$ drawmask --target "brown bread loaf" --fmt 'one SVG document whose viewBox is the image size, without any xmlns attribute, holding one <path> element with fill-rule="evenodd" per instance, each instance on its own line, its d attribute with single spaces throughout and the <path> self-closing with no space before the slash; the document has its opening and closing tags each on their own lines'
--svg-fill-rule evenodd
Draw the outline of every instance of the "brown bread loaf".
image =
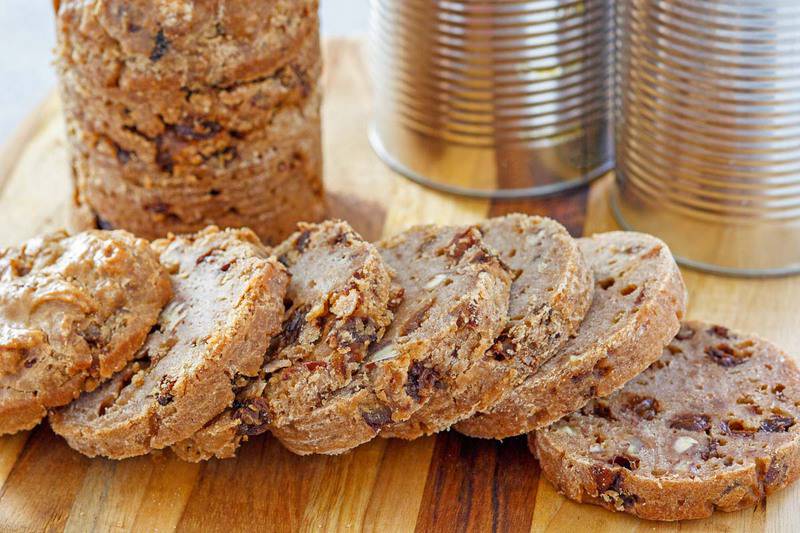
<svg viewBox="0 0 800 533">
<path fill-rule="evenodd" d="M 457 430 L 467 435 L 485 438 L 503 438 L 528 432 L 547 425 L 580 408 L 594 398 L 608 395 L 641 372 L 660 356 L 663 346 L 668 344 L 677 331 L 686 306 L 686 291 L 679 270 L 666 245 L 652 236 L 630 232 L 610 232 L 578 240 L 581 251 L 594 273 L 595 291 L 591 306 L 576 334 L 560 349 L 559 353 L 542 364 L 538 371 L 528 377 L 488 413 L 482 413 L 457 425 Z"/>
<path fill-rule="evenodd" d="M 242 440 L 270 429 L 285 446 L 296 453 L 341 453 L 373 438 L 377 434 L 376 421 L 391 411 L 391 406 L 379 400 L 372 387 L 365 359 L 371 345 L 380 340 L 393 317 L 391 308 L 397 295 L 390 273 L 374 246 L 364 240 L 344 221 L 329 221 L 319 224 L 301 224 L 298 231 L 273 251 L 292 277 L 286 295 L 287 308 L 282 332 L 276 336 L 269 347 L 260 375 L 239 391 L 234 406 L 192 437 L 172 447 L 181 458 L 195 461 L 214 457 L 231 457 Z M 392 366 L 393 362 L 387 361 L 380 366 Z"/>
<path fill-rule="evenodd" d="M 485 354 L 507 323 L 511 274 L 499 258 L 485 243 L 478 227 L 443 227 L 430 225 L 414 228 L 379 243 L 378 247 L 385 261 L 397 274 L 398 283 L 404 289 L 404 298 L 385 337 L 372 354 L 373 360 L 396 359 L 404 361 L 409 369 L 405 387 L 395 392 L 394 396 L 407 402 L 404 417 L 395 416 L 381 431 L 381 436 L 411 439 L 441 431 L 496 399 L 507 390 L 515 375 L 515 369 Z M 386 383 L 384 390 L 390 391 L 397 378 L 390 374 L 380 378 Z"/>
<path fill-rule="evenodd" d="M 686 322 L 660 360 L 609 398 L 595 400 L 577 412 L 530 436 L 530 446 L 539 459 L 544 475 L 567 497 L 651 520 L 678 520 L 708 517 L 714 510 L 733 511 L 755 506 L 767 496 L 800 478 L 800 370 L 783 352 L 768 341 L 702 322 Z"/>
<path fill-rule="evenodd" d="M 109 381 L 50 415 L 51 427 L 74 448 L 88 456 L 100 455 L 117 459 L 139 455 L 169 446 L 194 434 L 233 403 L 237 390 L 258 373 L 270 338 L 279 331 L 283 313 L 283 299 L 288 281 L 284 267 L 269 255 L 250 230 L 220 230 L 212 227 L 195 234 L 156 241 L 153 246 L 160 254 L 160 260 L 171 276 L 174 294 L 133 361 Z"/>
</svg>

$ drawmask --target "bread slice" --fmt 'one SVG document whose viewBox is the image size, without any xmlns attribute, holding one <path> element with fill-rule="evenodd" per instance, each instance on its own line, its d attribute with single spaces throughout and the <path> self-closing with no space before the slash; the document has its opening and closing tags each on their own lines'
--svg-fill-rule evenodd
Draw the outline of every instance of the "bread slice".
<svg viewBox="0 0 800 533">
<path fill-rule="evenodd" d="M 231 457 L 242 440 L 269 429 L 288 448 L 297 453 L 340 453 L 373 438 L 377 432 L 373 418 L 386 417 L 390 407 L 381 403 L 372 390 L 364 363 L 370 346 L 382 337 L 393 316 L 390 306 L 395 295 L 390 273 L 374 246 L 362 239 L 345 221 L 329 221 L 319 224 L 300 224 L 299 230 L 273 251 L 292 275 L 286 297 L 287 310 L 281 334 L 275 338 L 267 353 L 261 376 L 239 392 L 235 405 L 197 434 L 173 448 L 180 457 L 190 460 Z"/>
<path fill-rule="evenodd" d="M 192 435 L 234 401 L 234 391 L 245 378 L 258 372 L 270 338 L 279 331 L 283 312 L 283 298 L 289 280 L 284 267 L 271 257 L 250 230 L 220 230 L 212 227 L 193 235 L 173 237 L 152 243 L 172 279 L 174 297 L 162 312 L 135 360 L 103 385 L 50 415 L 51 426 L 74 448 L 88 456 L 101 455 L 112 458 L 124 458 L 163 448 Z"/>
<path fill-rule="evenodd" d="M 509 388 L 515 375 L 513 367 L 485 354 L 506 325 L 511 281 L 510 271 L 486 245 L 478 227 L 459 228 L 455 227 L 424 226 L 411 229 L 378 245 L 385 260 L 396 272 L 405 297 L 385 338 L 372 355 L 373 360 L 392 358 L 403 360 L 408 373 L 400 379 L 404 388 L 396 389 L 397 376 L 387 375 L 377 381 L 383 392 L 390 397 L 404 396 L 408 402 L 406 410 L 380 431 L 382 436 L 410 439 L 440 431 L 495 400 Z"/>
<path fill-rule="evenodd" d="M 499 439 L 521 434 L 543 427 L 580 408 L 594 398 L 610 394 L 641 372 L 660 356 L 662 349 L 675 335 L 685 310 L 686 292 L 680 273 L 666 245 L 661 241 L 648 235 L 629 232 L 612 232 L 578 240 L 579 246 L 595 277 L 595 294 L 590 308 L 577 333 L 565 346 L 488 413 L 480 414 L 457 425 L 456 430 L 470 436 Z"/>
<path fill-rule="evenodd" d="M 479 225 L 484 241 L 497 252 L 504 263 L 511 269 L 514 276 L 509 303 L 509 321 L 486 356 L 512 366 L 517 374 L 514 384 L 504 396 L 513 394 L 516 387 L 537 371 L 541 364 L 553 357 L 577 330 L 590 306 L 594 292 L 594 278 L 576 242 L 559 223 L 547 218 L 517 214 L 491 219 Z M 490 411 L 496 402 L 486 406 Z"/>
<path fill-rule="evenodd" d="M 0 250 L 0 435 L 32 428 L 46 416 L 47 409 L 67 404 L 85 390 L 91 390 L 125 365 L 135 355 L 171 294 L 169 277 L 147 242 L 123 231 L 91 231 L 72 236 L 59 232 L 27 241 L 22 246 Z"/>
<path fill-rule="evenodd" d="M 593 401 L 583 409 L 530 436 L 530 447 L 539 458 L 544 474 L 566 497 L 653 520 L 676 520 L 708 517 L 714 510 L 733 511 L 753 506 L 800 477 L 800 369 L 778 348 L 765 340 L 701 322 L 686 322 L 658 362 L 609 398 Z"/>
</svg>

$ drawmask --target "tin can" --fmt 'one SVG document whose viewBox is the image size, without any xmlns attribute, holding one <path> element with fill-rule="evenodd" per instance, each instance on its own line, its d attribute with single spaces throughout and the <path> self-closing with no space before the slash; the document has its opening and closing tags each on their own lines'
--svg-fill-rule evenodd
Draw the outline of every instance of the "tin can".
<svg viewBox="0 0 800 533">
<path fill-rule="evenodd" d="M 616 94 L 615 98 L 617 185 L 611 201 L 619 221 L 626 228 L 652 233 L 665 240 L 682 264 L 716 272 L 746 276 L 781 275 L 800 271 L 800 3 L 795 0 L 743 0 L 723 2 L 698 0 L 621 0 L 616 7 Z"/>
<path fill-rule="evenodd" d="M 610 0 L 486 0 L 371 0 L 370 59 L 376 93 L 376 108 L 370 134 L 374 149 L 393 169 L 418 182 L 444 191 L 472 196 L 502 198 L 543 195 L 583 184 L 613 168 L 611 113 L 613 18 Z"/>
</svg>

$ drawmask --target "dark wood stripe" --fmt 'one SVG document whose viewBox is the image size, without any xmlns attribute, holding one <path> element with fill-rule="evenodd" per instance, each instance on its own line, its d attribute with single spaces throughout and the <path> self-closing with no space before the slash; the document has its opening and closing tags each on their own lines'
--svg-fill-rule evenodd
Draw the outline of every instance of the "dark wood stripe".
<svg viewBox="0 0 800 533">
<path fill-rule="evenodd" d="M 0 531 L 63 531 L 74 501 L 81 488 L 91 460 L 73 451 L 45 425 L 37 428 L 29 439 L 23 452 L 16 462 L 0 494 Z"/>
<path fill-rule="evenodd" d="M 502 442 L 471 439 L 452 431 L 439 434 L 430 465 L 428 477 L 417 522 L 417 532 L 481 531 L 526 532 L 530 531 L 538 481 L 538 466 L 527 448 L 525 438 L 519 437 Z"/>
<path fill-rule="evenodd" d="M 490 207 L 489 216 L 500 216 L 516 212 L 546 216 L 553 218 L 563 224 L 573 236 L 577 237 L 582 235 L 586 219 L 586 213 L 589 190 L 589 186 L 583 186 L 558 195 L 547 197 L 516 200 L 493 200 Z"/>
</svg>

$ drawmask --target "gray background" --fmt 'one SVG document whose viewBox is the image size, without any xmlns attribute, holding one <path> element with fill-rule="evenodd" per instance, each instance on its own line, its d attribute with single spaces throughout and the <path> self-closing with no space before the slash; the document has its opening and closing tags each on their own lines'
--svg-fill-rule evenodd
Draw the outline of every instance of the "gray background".
<svg viewBox="0 0 800 533">
<path fill-rule="evenodd" d="M 55 84 L 54 74 L 51 65 L 51 54 L 54 42 L 52 4 L 50 0 L 0 0 L 0 144 L 4 143 L 23 119 L 48 93 Z M 328 36 L 361 34 L 365 32 L 368 15 L 368 0 L 321 0 L 323 33 Z"/>
</svg>

